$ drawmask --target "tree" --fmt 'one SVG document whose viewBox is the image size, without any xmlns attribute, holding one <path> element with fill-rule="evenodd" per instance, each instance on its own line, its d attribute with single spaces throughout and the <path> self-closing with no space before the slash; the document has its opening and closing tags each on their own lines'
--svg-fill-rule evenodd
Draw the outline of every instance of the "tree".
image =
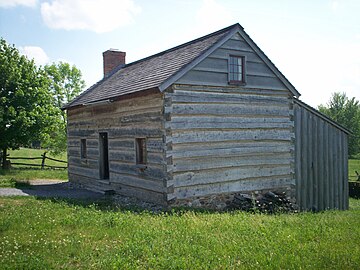
<svg viewBox="0 0 360 270">
<path fill-rule="evenodd" d="M 349 155 L 352 156 L 360 152 L 360 103 L 354 97 L 350 99 L 347 97 L 345 93 L 333 93 L 331 98 L 327 105 L 321 105 L 318 107 L 319 111 L 323 113 L 335 121 L 351 131 L 352 133 L 349 137 Z"/>
<path fill-rule="evenodd" d="M 65 111 L 61 110 L 62 106 L 69 102 L 79 94 L 85 87 L 85 83 L 82 79 L 81 71 L 74 66 L 70 66 L 70 64 L 62 62 L 57 63 L 59 64 L 54 63 L 50 65 L 46 65 L 44 69 L 49 78 L 51 82 L 50 86 L 50 90 L 54 98 L 54 106 L 58 109 L 59 117 L 54 125 L 53 129 L 45 141 L 45 146 L 49 147 L 54 153 L 58 153 L 62 152 L 66 150 L 66 126 L 67 120 Z"/>
<path fill-rule="evenodd" d="M 49 81 L 43 70 L 36 67 L 33 60 L 29 60 L 24 56 L 20 55 L 19 51 L 12 45 L 7 44 L 5 40 L 1 38 L 0 41 L 0 139 L 0 148 L 2 152 L 2 156 L 6 157 L 8 149 L 17 149 L 21 146 L 30 144 L 31 141 L 37 140 L 41 140 L 53 121 L 57 114 L 51 101 L 53 98 L 51 94 L 48 90 L 49 85 Z M 5 168 L 6 164 L 6 158 L 3 158 L 2 167 Z"/>
</svg>

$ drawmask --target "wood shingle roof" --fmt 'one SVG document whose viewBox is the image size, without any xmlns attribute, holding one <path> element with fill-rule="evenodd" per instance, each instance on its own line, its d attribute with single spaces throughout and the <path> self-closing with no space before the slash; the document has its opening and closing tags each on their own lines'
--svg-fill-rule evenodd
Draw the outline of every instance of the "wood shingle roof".
<svg viewBox="0 0 360 270">
<path fill-rule="evenodd" d="M 233 31 L 240 24 L 236 24 L 208 35 L 189 42 L 135 62 L 116 68 L 110 76 L 106 77 L 91 87 L 62 108 L 66 109 L 72 107 L 91 103 L 109 99 L 124 95 L 155 88 L 160 88 L 161 84 L 186 66 L 200 56 L 225 36 Z"/>
</svg>

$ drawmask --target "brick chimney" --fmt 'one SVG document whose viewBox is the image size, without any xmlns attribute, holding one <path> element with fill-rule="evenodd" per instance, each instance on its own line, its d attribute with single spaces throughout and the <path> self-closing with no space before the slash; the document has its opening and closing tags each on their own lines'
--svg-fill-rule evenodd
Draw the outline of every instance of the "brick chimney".
<svg viewBox="0 0 360 270">
<path fill-rule="evenodd" d="M 125 62 L 126 52 L 124 52 L 114 49 L 110 49 L 104 52 L 103 53 L 103 63 L 104 77 L 108 76 L 113 69 L 120 65 L 125 65 Z"/>
</svg>

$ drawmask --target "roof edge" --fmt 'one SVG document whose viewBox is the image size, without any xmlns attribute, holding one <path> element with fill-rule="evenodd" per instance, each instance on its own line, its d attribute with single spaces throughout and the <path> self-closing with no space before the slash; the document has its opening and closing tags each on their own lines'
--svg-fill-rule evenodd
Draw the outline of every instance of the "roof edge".
<svg viewBox="0 0 360 270">
<path fill-rule="evenodd" d="M 315 114 L 327 122 L 331 124 L 337 128 L 341 130 L 347 134 L 352 134 L 352 132 L 343 126 L 339 124 L 335 121 L 330 118 L 316 109 L 302 101 L 296 98 L 294 98 L 294 102 L 308 110 Z"/>
<path fill-rule="evenodd" d="M 276 66 L 270 59 L 252 39 L 245 31 L 242 27 L 240 34 L 250 46 L 258 55 L 271 70 L 281 81 L 290 91 L 296 98 L 300 97 L 301 95 L 292 84 L 285 76 Z"/>
<path fill-rule="evenodd" d="M 162 92 L 179 79 L 187 72 L 197 65 L 198 64 L 218 48 L 237 32 L 241 29 L 243 31 L 243 27 L 238 23 L 237 23 L 230 26 L 215 32 L 193 41 L 188 42 L 190 43 L 195 42 L 209 37 L 220 33 L 230 31 L 229 33 L 224 36 L 223 36 L 217 40 L 214 44 L 205 50 L 198 56 L 193 60 L 184 66 L 179 69 L 176 73 L 172 75 L 160 84 L 159 88 L 161 92 Z"/>
</svg>

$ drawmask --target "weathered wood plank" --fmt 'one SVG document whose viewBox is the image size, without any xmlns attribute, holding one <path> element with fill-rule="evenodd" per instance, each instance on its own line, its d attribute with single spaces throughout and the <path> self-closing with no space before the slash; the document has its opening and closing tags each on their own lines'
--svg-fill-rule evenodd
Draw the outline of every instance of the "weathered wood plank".
<svg viewBox="0 0 360 270">
<path fill-rule="evenodd" d="M 165 165 L 159 166 L 150 165 L 143 167 L 145 166 L 140 166 L 136 164 L 126 164 L 113 161 L 113 162 L 110 163 L 110 170 L 115 173 L 120 174 L 124 174 L 138 176 L 144 178 L 146 178 L 163 183 L 163 179 L 167 177 L 167 173 L 166 170 Z"/>
<path fill-rule="evenodd" d="M 174 173 L 173 177 L 175 182 L 175 187 L 188 186 L 221 182 L 234 181 L 242 179 L 264 177 L 276 176 L 289 175 L 291 172 L 289 164 L 284 166 L 272 167 L 268 168 L 258 167 L 259 168 L 249 167 L 250 168 L 239 167 L 222 169 L 210 170 L 194 171 L 182 173 Z"/>
<path fill-rule="evenodd" d="M 111 186 L 118 194 L 127 196 L 131 197 L 135 197 L 140 199 L 144 201 L 153 202 L 161 205 L 166 203 L 164 202 L 166 202 L 164 198 L 166 193 L 162 192 L 156 192 L 146 189 L 144 189 L 136 187 L 128 186 L 124 184 L 113 182 L 115 183 L 111 183 Z"/>
<path fill-rule="evenodd" d="M 305 110 L 301 110 L 302 115 L 301 118 L 302 122 L 301 123 L 302 129 L 301 133 L 302 139 L 302 148 L 301 165 L 301 169 L 303 173 L 303 176 L 301 180 L 302 185 L 301 194 L 301 201 L 302 203 L 300 208 L 304 210 L 309 208 L 308 201 L 308 188 L 309 190 L 308 181 L 308 164 L 307 160 L 308 154 L 308 137 L 306 136 L 308 133 L 307 129 L 307 125 L 308 117 Z"/>
<path fill-rule="evenodd" d="M 223 48 L 219 48 L 212 53 L 211 52 L 210 57 L 220 58 L 224 59 L 228 59 L 229 55 L 229 54 L 233 54 L 236 50 L 232 50 Z M 257 62 L 259 63 L 263 63 L 263 61 L 257 56 L 255 52 L 244 51 L 243 50 L 241 54 L 246 57 L 247 61 Z"/>
<path fill-rule="evenodd" d="M 296 202 L 301 209 L 302 205 L 302 201 L 301 192 L 303 186 L 302 183 L 302 159 L 301 160 L 302 154 L 302 139 L 303 141 L 301 130 L 302 132 L 302 116 L 301 109 L 299 105 L 295 104 L 295 137 L 296 141 L 295 148 L 295 168 L 296 178 L 295 176 L 296 182 Z"/>
<path fill-rule="evenodd" d="M 196 116 L 174 116 L 168 126 L 173 130 L 198 129 L 206 129 L 210 128 L 215 129 L 238 129 L 261 128 L 282 128 L 293 128 L 293 123 L 287 118 L 267 118 L 261 117 L 257 118 L 241 117 L 236 117 Z"/>
<path fill-rule="evenodd" d="M 285 153 L 290 153 L 290 149 L 288 145 L 282 146 L 253 146 L 249 147 L 231 148 L 217 149 L 219 148 L 213 149 L 198 149 L 194 148 L 192 151 L 188 150 L 182 151 L 184 150 L 178 150 L 168 151 L 173 157 L 173 159 L 183 158 L 196 157 L 206 157 L 213 156 L 217 157 L 232 156 L 240 156 L 258 154 L 262 154 Z"/>
<path fill-rule="evenodd" d="M 195 149 L 222 149 L 247 147 L 283 147 L 287 146 L 290 151 L 295 149 L 294 148 L 293 142 L 289 141 L 275 141 L 277 140 L 269 141 L 261 141 L 245 140 L 240 138 L 239 140 L 235 141 L 224 141 L 210 142 L 202 141 L 204 142 L 188 143 L 180 143 L 182 144 L 177 143 L 172 145 L 172 149 L 176 151 L 192 151 Z"/>
<path fill-rule="evenodd" d="M 288 97 L 290 96 L 288 91 L 276 89 L 268 86 L 259 88 L 259 87 L 248 86 L 244 87 L 238 86 L 229 86 L 217 85 L 215 84 L 211 86 L 205 85 L 196 85 L 174 84 L 173 89 L 192 91 L 190 90 L 207 92 L 226 93 L 236 93 L 256 95 L 262 96 L 264 95 L 269 96 Z"/>
<path fill-rule="evenodd" d="M 135 127 L 133 128 L 115 128 L 108 130 L 109 136 L 111 138 L 134 137 L 132 138 L 139 137 L 159 137 L 163 135 L 165 131 L 158 128 L 139 127 Z"/>
<path fill-rule="evenodd" d="M 172 112 L 175 114 L 182 114 L 205 115 L 242 115 L 240 116 L 248 115 L 271 116 L 289 116 L 290 114 L 288 106 L 282 106 L 284 107 L 276 106 L 254 106 L 244 105 L 236 104 L 238 105 L 214 104 L 193 104 L 174 104 L 172 107 Z"/>
<path fill-rule="evenodd" d="M 150 179 L 146 178 L 141 178 L 140 176 L 123 174 L 117 172 L 111 171 L 110 172 L 110 183 L 113 184 L 120 184 L 124 185 L 138 189 L 145 190 L 154 191 L 159 193 L 163 193 L 165 190 L 164 186 L 162 181 L 154 181 Z"/>
<path fill-rule="evenodd" d="M 77 166 L 69 164 L 68 169 L 69 173 L 71 173 L 88 177 L 94 179 L 99 179 L 99 172 L 97 169 L 84 167 Z"/>
<path fill-rule="evenodd" d="M 330 167 L 329 158 L 329 148 L 331 147 L 331 143 L 329 143 L 329 125 L 326 123 L 325 122 L 324 129 L 324 138 L 323 136 L 324 144 L 324 177 L 325 181 L 324 182 L 326 186 L 325 187 L 325 205 L 326 209 L 329 209 L 330 207 L 330 178 L 329 180 L 330 175 L 330 171 L 329 165 Z"/>
<path fill-rule="evenodd" d="M 343 133 L 344 139 L 344 145 L 343 143 L 344 153 L 343 159 L 344 165 L 344 203 L 344 207 L 345 209 L 349 209 L 349 195 L 348 176 L 348 137 L 344 134 Z"/>
<path fill-rule="evenodd" d="M 286 176 L 288 177 L 274 178 L 276 179 L 263 177 L 260 179 L 243 180 L 228 182 L 224 182 L 216 183 L 208 185 L 200 185 L 187 187 L 175 188 L 174 194 L 178 199 L 197 196 L 202 196 L 212 194 L 227 193 L 231 192 L 248 191 L 253 191 L 267 189 L 274 189 L 284 187 L 288 187 L 294 184 L 294 179 L 290 176 Z"/>
<path fill-rule="evenodd" d="M 171 96 L 173 103 L 221 103 L 234 104 L 238 103 L 242 104 L 263 105 L 271 105 L 288 106 L 289 102 L 288 98 L 284 97 L 273 96 L 269 96 L 249 95 L 237 93 L 226 93 L 208 92 L 192 91 L 176 90 Z"/>
<path fill-rule="evenodd" d="M 236 156 L 208 157 L 204 158 L 204 157 L 185 159 L 173 159 L 173 172 L 181 172 L 197 170 L 201 170 L 221 168 L 227 168 L 237 166 L 255 166 L 278 165 L 288 165 L 291 159 L 290 153 L 280 154 L 267 154 L 265 155 L 260 153 L 259 155 L 246 156 L 246 158 L 243 156 Z"/>
<path fill-rule="evenodd" d="M 286 130 L 250 130 L 228 131 L 204 131 L 181 133 L 173 133 L 172 138 L 173 143 L 181 143 L 200 142 L 225 141 L 248 140 L 268 140 L 287 141 L 291 141 L 291 131 L 284 129 Z"/>
<path fill-rule="evenodd" d="M 317 167 L 318 189 L 318 194 L 317 192 L 318 200 L 318 210 L 321 211 L 325 210 L 324 202 L 325 184 L 324 174 L 323 170 L 324 152 L 324 144 L 323 140 L 324 134 L 324 123 L 320 118 L 316 118 L 317 122 L 317 137 L 316 144 L 318 145 L 317 152 L 318 150 L 317 157 L 317 162 L 316 160 Z"/>
</svg>

